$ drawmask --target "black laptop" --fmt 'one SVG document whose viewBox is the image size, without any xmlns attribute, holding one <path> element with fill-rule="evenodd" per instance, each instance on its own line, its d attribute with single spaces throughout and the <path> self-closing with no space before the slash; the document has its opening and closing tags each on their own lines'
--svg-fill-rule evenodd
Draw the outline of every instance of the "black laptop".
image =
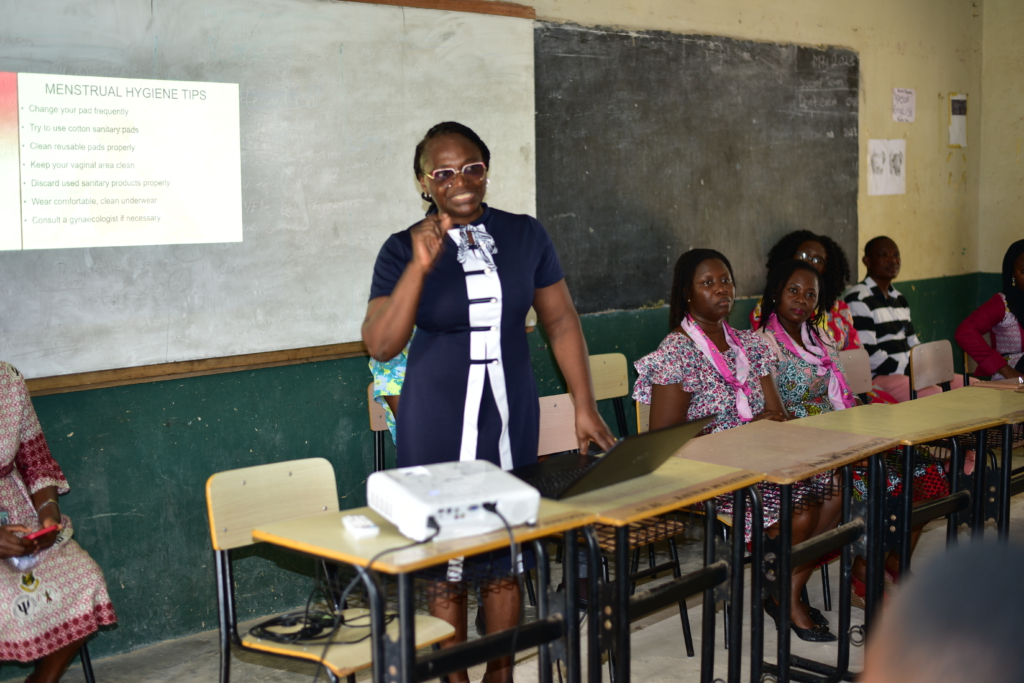
<svg viewBox="0 0 1024 683">
<path fill-rule="evenodd" d="M 543 497 L 558 500 L 585 493 L 654 472 L 660 466 L 676 453 L 691 439 L 699 434 L 716 416 L 711 416 L 697 420 L 622 438 L 603 455 L 582 454 L 574 451 L 552 456 L 541 462 L 516 468 L 509 472 L 538 489 Z"/>
</svg>

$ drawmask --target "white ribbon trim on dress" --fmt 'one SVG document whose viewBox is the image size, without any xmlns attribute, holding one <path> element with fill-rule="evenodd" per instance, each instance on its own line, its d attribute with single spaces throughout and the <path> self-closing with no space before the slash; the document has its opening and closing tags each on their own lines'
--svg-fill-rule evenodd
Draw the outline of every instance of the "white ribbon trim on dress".
<svg viewBox="0 0 1024 683">
<path fill-rule="evenodd" d="M 502 423 L 498 446 L 500 466 L 506 471 L 513 468 L 509 430 L 509 410 L 501 347 L 502 288 L 492 256 L 497 250 L 493 238 L 481 224 L 450 229 L 449 235 L 459 246 L 459 259 L 466 274 L 467 299 L 477 302 L 469 305 L 470 341 L 470 356 L 459 459 L 465 461 L 476 460 L 479 412 L 486 377 L 490 382 L 491 389 Z M 467 241 L 471 234 L 473 246 Z"/>
</svg>

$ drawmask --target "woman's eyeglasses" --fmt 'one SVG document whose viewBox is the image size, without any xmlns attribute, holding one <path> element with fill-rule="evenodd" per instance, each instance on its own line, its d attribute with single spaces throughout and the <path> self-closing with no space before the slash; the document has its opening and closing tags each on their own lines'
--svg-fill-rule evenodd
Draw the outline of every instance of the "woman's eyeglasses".
<svg viewBox="0 0 1024 683">
<path fill-rule="evenodd" d="M 435 169 L 431 172 L 425 174 L 436 182 L 444 184 L 452 182 L 457 174 L 461 174 L 464 179 L 471 181 L 481 181 L 486 175 L 487 168 L 485 163 L 481 162 L 476 162 L 462 166 L 461 170 L 453 168 L 443 168 Z"/>
<path fill-rule="evenodd" d="M 816 266 L 822 266 L 826 265 L 826 259 L 823 257 L 809 254 L 805 252 L 799 252 L 795 255 L 797 259 L 802 260 Z"/>
</svg>

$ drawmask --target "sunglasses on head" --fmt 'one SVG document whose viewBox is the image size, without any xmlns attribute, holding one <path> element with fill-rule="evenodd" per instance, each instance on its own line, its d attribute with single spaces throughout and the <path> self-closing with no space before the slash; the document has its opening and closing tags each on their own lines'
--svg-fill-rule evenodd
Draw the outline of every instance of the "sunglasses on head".
<svg viewBox="0 0 1024 683">
<path fill-rule="evenodd" d="M 485 163 L 481 162 L 475 162 L 465 165 L 461 169 L 449 168 L 439 168 L 425 174 L 437 183 L 448 183 L 454 180 L 455 176 L 461 174 L 465 180 L 476 181 L 482 180 L 486 176 L 487 168 Z"/>
</svg>

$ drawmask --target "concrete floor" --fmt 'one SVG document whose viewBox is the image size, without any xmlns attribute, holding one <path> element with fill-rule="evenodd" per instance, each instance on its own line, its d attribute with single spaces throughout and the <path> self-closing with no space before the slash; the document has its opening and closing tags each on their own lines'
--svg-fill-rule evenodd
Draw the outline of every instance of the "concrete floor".
<svg viewBox="0 0 1024 683">
<path fill-rule="evenodd" d="M 204 682 L 217 680 L 219 656 L 216 630 L 93 662 L 99 683 L 137 683 Z M 699 681 L 700 659 L 685 657 L 678 609 L 673 606 L 632 624 L 632 680 L 648 683 Z M 315 666 L 301 662 L 237 651 L 232 660 L 232 680 L 238 683 L 289 683 L 313 680 Z M 914 563 L 918 568 L 942 555 L 945 545 L 945 525 L 936 521 L 927 527 L 914 557 Z M 836 644 L 804 643 L 793 635 L 793 653 L 825 662 L 835 662 Z M 517 658 L 516 679 L 518 683 L 536 683 L 538 676 L 536 651 L 524 651 Z M 1024 495 L 1014 500 L 1011 507 L 1011 537 L 1017 542 L 1024 543 Z M 727 671 L 723 646 L 722 614 L 720 609 L 716 621 L 715 677 L 724 679 Z M 699 596 L 688 600 L 688 615 L 693 628 L 696 651 L 699 655 L 701 644 L 701 600 Z M 694 537 L 680 548 L 685 572 L 700 566 L 700 541 Z M 775 660 L 776 635 L 770 619 L 766 617 L 765 653 L 770 662 Z M 822 610 L 822 582 L 816 573 L 808 584 L 811 603 Z M 80 683 L 85 680 L 77 664 L 61 679 L 67 683 Z M 851 649 L 851 670 L 860 671 L 864 649 L 855 647 Z M 834 562 L 831 568 L 833 600 L 837 606 L 838 573 Z M 14 672 L 9 667 L 4 673 L 3 683 L 21 682 L 24 677 L 8 678 Z M 482 666 L 470 670 L 471 680 L 479 682 L 484 671 Z M 749 680 L 749 653 L 745 651 L 743 680 Z M 863 611 L 853 608 L 852 619 L 855 624 L 863 618 Z M 995 527 L 990 524 L 986 532 L 986 538 L 995 538 Z M 745 608 L 745 621 L 749 621 L 749 585 Z M 368 669 L 357 676 L 361 683 L 370 678 Z M 967 542 L 966 528 L 962 528 L 961 539 Z M 554 564 L 555 582 L 560 565 Z M 833 611 L 825 616 L 838 618 Z M 242 625 L 246 629 L 257 622 Z M 747 640 L 743 649 L 750 648 Z M 748 638 L 749 628 L 743 631 Z"/>
</svg>

